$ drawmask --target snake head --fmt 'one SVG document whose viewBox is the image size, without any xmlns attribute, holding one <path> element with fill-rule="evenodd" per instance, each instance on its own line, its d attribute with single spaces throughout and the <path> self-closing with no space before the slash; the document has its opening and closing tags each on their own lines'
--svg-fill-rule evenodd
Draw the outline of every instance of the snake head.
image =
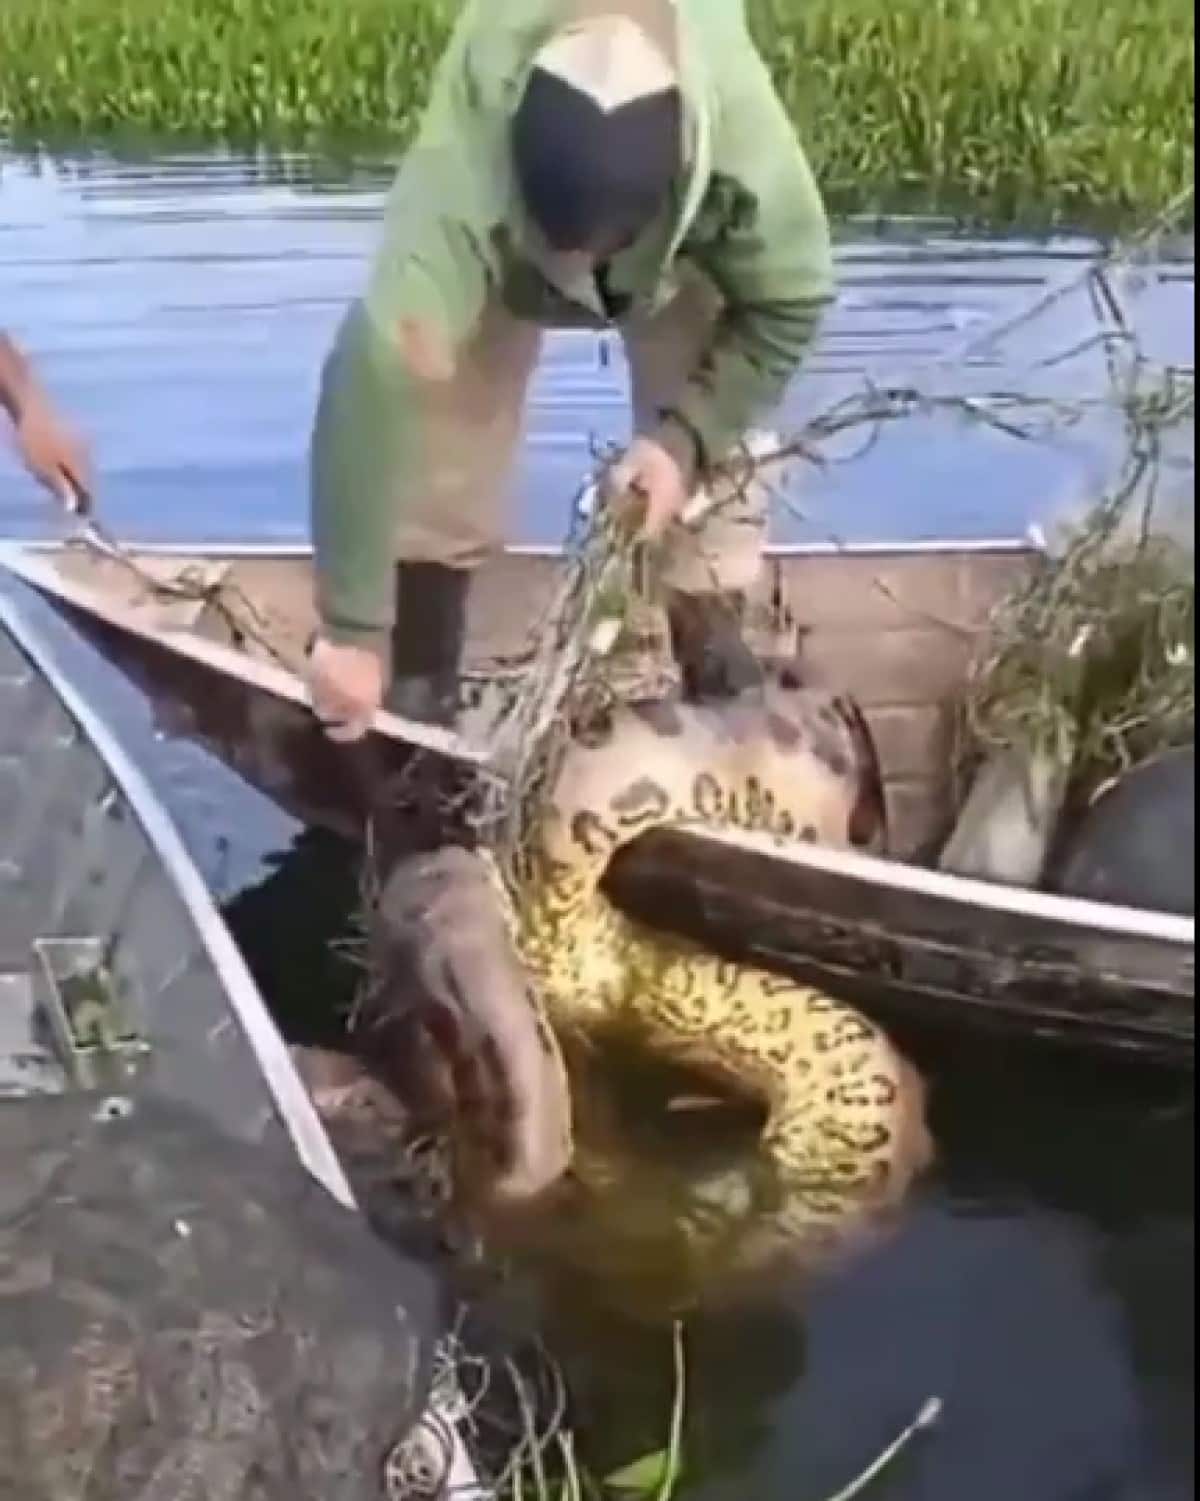
<svg viewBox="0 0 1200 1501">
<path fill-rule="evenodd" d="M 427 1107 L 454 1125 L 463 1187 L 496 1203 L 513 1204 L 539 1196 L 565 1175 L 571 1152 L 569 1085 L 558 1048 L 540 1013 L 505 920 L 504 910 L 483 860 L 466 849 L 445 847 L 401 860 L 393 867 L 371 920 L 371 966 L 375 980 L 359 1013 L 362 1052 L 401 1094 L 418 1089 Z"/>
</svg>

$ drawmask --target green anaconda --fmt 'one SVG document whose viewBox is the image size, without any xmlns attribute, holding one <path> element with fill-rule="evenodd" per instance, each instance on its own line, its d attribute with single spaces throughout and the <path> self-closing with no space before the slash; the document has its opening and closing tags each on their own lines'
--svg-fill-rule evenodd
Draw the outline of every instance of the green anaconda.
<svg viewBox="0 0 1200 1501">
<path fill-rule="evenodd" d="M 364 1019 L 407 1004 L 437 1016 L 442 1051 L 466 1061 L 456 1085 L 461 1117 L 482 1138 L 514 1145 L 494 1187 L 501 1199 L 527 1198 L 561 1178 L 573 1159 L 570 1090 L 560 1040 L 619 1028 L 647 1050 L 761 1102 L 767 1114 L 760 1147 L 780 1186 L 776 1222 L 787 1233 L 803 1233 L 844 1220 L 858 1208 L 897 1202 L 929 1155 L 920 1080 L 879 1028 L 845 1004 L 781 975 L 726 961 L 683 939 L 645 927 L 616 908 L 601 887 L 616 851 L 650 829 L 738 827 L 762 831 L 777 839 L 843 847 L 866 842 L 882 822 L 882 793 L 871 740 L 861 716 L 848 699 L 772 681 L 733 700 L 621 705 L 602 724 L 574 736 L 549 783 L 516 880 L 504 880 L 492 855 L 452 847 L 402 861 L 390 875 L 378 909 L 376 969 L 388 979 Z M 471 1112 L 482 1061 L 508 1077 L 508 1115 L 488 1122 Z"/>
</svg>

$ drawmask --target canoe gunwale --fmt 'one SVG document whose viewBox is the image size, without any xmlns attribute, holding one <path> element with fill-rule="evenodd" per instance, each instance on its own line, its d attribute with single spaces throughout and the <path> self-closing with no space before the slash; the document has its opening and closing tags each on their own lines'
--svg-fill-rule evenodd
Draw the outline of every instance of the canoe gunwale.
<svg viewBox="0 0 1200 1501">
<path fill-rule="evenodd" d="M 112 625 L 242 681 L 252 687 L 307 709 L 309 699 L 300 676 L 276 665 L 252 659 L 239 651 L 190 632 L 160 630 L 131 619 L 127 611 L 115 607 L 103 592 L 70 581 L 38 557 L 39 552 L 52 556 L 65 550 L 61 547 L 28 547 L 0 542 L 0 565 L 31 586 L 108 622 Z M 403 720 L 385 711 L 377 717 L 377 731 L 386 737 L 434 751 L 460 761 L 482 764 L 485 758 L 455 734 L 433 727 Z M 195 556 L 195 552 L 152 553 L 160 557 Z M 150 556 L 153 550 L 138 548 L 137 555 Z M 218 556 L 230 556 L 223 549 Z"/>
<path fill-rule="evenodd" d="M 1106 931 L 1178 945 L 1194 945 L 1194 920 L 1131 908 L 1124 908 L 948 874 L 905 862 L 808 846 L 782 848 L 765 836 L 732 828 L 708 832 L 688 831 L 688 837 L 764 855 L 779 862 L 838 873 L 976 908 L 989 908 L 1098 931 Z M 160 631 L 132 619 L 101 592 L 77 584 L 35 559 L 39 551 L 52 555 L 61 550 L 61 544 L 17 545 L 0 542 L 0 563 L 38 589 L 61 598 L 125 630 L 295 704 L 307 707 L 308 701 L 301 679 L 281 668 L 252 660 L 234 649 L 185 632 Z M 487 767 L 487 755 L 457 736 L 383 712 L 375 725 L 381 738 L 432 750 L 458 761 Z M 254 544 L 207 549 L 172 545 L 137 549 L 146 555 L 266 558 L 311 556 L 311 548 L 288 549 Z M 933 555 L 965 552 L 1030 551 L 1029 543 L 1012 538 L 1008 542 L 910 544 L 910 551 Z M 561 556 L 561 549 L 507 548 L 513 556 Z M 806 556 L 823 548 L 772 549 L 772 556 Z M 859 547 L 860 554 L 888 554 L 901 549 L 875 544 Z"/>
<path fill-rule="evenodd" d="M 961 540 L 935 539 L 888 542 L 826 541 L 770 545 L 766 554 L 768 561 L 785 561 L 792 558 L 825 557 L 938 557 L 962 555 L 1034 555 L 1039 549 L 1031 536 L 1005 535 Z M 313 555 L 312 545 L 300 542 L 210 541 L 139 541 L 128 548 L 134 555 L 165 559 L 207 557 L 237 560 L 310 560 Z M 0 540 L 0 564 L 10 567 L 10 561 L 22 555 L 58 554 L 71 544 L 71 539 L 34 539 L 26 541 Z M 557 560 L 565 555 L 560 544 L 510 543 L 502 549 L 504 557 Z"/>
<path fill-rule="evenodd" d="M 1138 938 L 1183 949 L 1194 948 L 1195 920 L 1142 909 L 1117 906 L 949 874 L 909 863 L 816 846 L 781 849 L 767 836 L 740 830 L 723 830 L 718 838 L 721 844 L 823 874 L 840 876 L 916 896 L 924 896 L 978 911 L 985 909 L 1008 915 L 1035 919 L 1108 937 Z"/>
<path fill-rule="evenodd" d="M 842 996 L 888 1025 L 947 1022 L 1123 1054 L 1190 1070 L 1194 1048 L 1194 946 L 1147 936 L 1130 923 L 1121 934 L 1103 925 L 1085 929 L 1027 915 L 931 896 L 927 890 L 879 885 L 875 862 L 861 859 L 853 876 L 834 860 L 782 866 L 765 851 L 746 849 L 734 889 L 728 877 L 728 848 L 684 849 L 678 831 L 652 833 L 634 860 L 623 854 L 606 882 L 609 894 L 629 913 L 709 946 L 733 962 L 755 963 Z M 691 853 L 686 881 L 675 874 Z"/>
</svg>

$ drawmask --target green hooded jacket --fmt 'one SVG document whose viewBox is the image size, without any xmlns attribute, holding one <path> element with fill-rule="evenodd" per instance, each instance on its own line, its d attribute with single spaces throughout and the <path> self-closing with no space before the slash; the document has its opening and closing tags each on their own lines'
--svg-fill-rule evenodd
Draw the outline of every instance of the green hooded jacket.
<svg viewBox="0 0 1200 1501">
<path fill-rule="evenodd" d="M 312 502 L 318 613 L 331 640 L 378 645 L 394 620 L 393 535 L 406 484 L 420 484 L 417 404 L 392 333 L 402 319 L 419 320 L 455 349 L 469 339 L 489 298 L 499 295 L 512 314 L 548 326 L 603 327 L 609 321 L 595 293 L 560 287 L 542 272 L 516 187 L 509 149 L 509 128 L 536 53 L 564 24 L 584 13 L 624 12 L 660 36 L 669 28 L 685 101 L 688 160 L 667 214 L 610 264 L 609 288 L 634 312 L 654 312 L 674 294 L 673 267 L 690 260 L 716 285 L 726 306 L 710 347 L 664 421 L 661 437 L 678 453 L 681 428 L 703 474 L 777 404 L 811 345 L 835 288 L 829 224 L 808 160 L 748 30 L 744 0 L 466 0 L 436 75 L 418 136 L 402 164 L 387 204 L 382 245 L 362 299 L 350 310 L 326 367 L 313 447 Z"/>
</svg>

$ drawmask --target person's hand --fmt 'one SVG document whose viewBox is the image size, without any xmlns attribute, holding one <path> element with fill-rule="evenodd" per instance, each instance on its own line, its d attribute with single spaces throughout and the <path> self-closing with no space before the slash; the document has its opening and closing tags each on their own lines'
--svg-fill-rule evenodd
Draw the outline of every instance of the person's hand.
<svg viewBox="0 0 1200 1501">
<path fill-rule="evenodd" d="M 604 488 L 609 502 L 640 510 L 640 534 L 644 540 L 655 541 L 683 514 L 690 497 L 687 479 L 678 460 L 659 443 L 647 436 L 635 440 L 623 456 L 608 473 Z"/>
<path fill-rule="evenodd" d="M 19 452 L 29 471 L 69 509 L 74 509 L 80 499 L 86 499 L 91 493 L 91 471 L 88 451 L 79 436 L 63 422 L 47 398 L 38 391 L 29 396 L 16 421 L 15 432 Z"/>
<path fill-rule="evenodd" d="M 339 743 L 349 743 L 362 739 L 368 732 L 383 702 L 385 683 L 383 663 L 376 652 L 362 647 L 339 645 L 318 637 L 308 658 L 308 683 L 313 710 L 331 739 Z"/>
</svg>

